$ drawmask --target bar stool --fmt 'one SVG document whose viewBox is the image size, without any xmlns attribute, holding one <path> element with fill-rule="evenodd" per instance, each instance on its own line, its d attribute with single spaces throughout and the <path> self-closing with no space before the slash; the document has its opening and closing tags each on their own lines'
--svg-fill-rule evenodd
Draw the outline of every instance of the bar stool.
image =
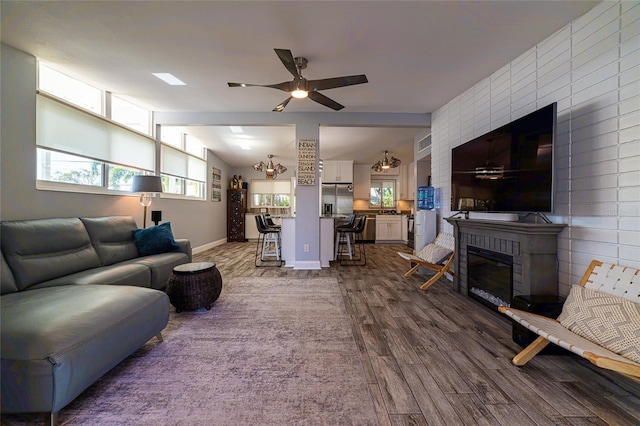
<svg viewBox="0 0 640 426">
<path fill-rule="evenodd" d="M 359 216 L 358 222 L 353 227 L 347 228 L 340 228 L 341 233 L 345 234 L 345 238 L 349 251 L 347 260 L 345 253 L 338 249 L 338 259 L 340 260 L 340 264 L 344 266 L 366 266 L 366 256 L 365 247 L 362 235 L 363 233 L 366 221 L 366 216 Z M 339 242 L 339 247 L 344 247 L 345 243 Z M 352 248 L 350 243 L 353 238 L 354 243 Z"/>
<path fill-rule="evenodd" d="M 349 229 L 355 226 L 356 214 L 351 214 L 347 223 L 340 225 L 336 227 L 336 233 L 334 253 L 334 258 L 338 259 L 340 244 L 345 242 L 348 246 L 349 255 L 351 256 L 352 247 L 351 246 L 351 239 L 347 240 L 347 236 L 351 235 L 341 231 L 344 229 Z"/>
<path fill-rule="evenodd" d="M 269 227 L 265 224 L 264 219 L 261 215 L 256 215 L 255 217 L 257 229 L 259 234 L 254 262 L 256 267 L 267 266 L 282 266 L 281 249 L 281 231 L 280 227 Z M 269 265 L 264 263 L 268 261 L 277 261 L 278 265 Z M 275 259 L 264 259 L 270 257 Z M 261 260 L 259 265 L 258 258 Z"/>
</svg>

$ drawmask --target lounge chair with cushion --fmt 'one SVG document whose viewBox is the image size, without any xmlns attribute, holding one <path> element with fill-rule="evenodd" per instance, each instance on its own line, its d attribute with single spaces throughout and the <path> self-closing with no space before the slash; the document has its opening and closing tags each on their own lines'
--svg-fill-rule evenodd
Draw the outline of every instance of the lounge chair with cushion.
<svg viewBox="0 0 640 426">
<path fill-rule="evenodd" d="M 411 262 L 411 267 L 404 275 L 405 278 L 410 276 L 421 267 L 437 272 L 427 280 L 419 289 L 426 290 L 443 276 L 447 273 L 453 274 L 450 268 L 453 262 L 455 251 L 455 238 L 451 233 L 440 232 L 433 243 L 427 245 L 414 255 L 402 252 L 398 252 L 399 256 Z"/>
</svg>

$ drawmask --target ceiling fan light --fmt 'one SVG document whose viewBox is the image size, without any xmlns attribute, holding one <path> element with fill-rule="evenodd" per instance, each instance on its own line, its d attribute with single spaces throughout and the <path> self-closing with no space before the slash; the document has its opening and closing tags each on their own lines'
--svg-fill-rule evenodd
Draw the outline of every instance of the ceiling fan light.
<svg viewBox="0 0 640 426">
<path fill-rule="evenodd" d="M 297 89 L 292 92 L 291 91 L 291 96 L 298 99 L 302 99 L 308 97 L 308 92 L 300 89 Z"/>
</svg>

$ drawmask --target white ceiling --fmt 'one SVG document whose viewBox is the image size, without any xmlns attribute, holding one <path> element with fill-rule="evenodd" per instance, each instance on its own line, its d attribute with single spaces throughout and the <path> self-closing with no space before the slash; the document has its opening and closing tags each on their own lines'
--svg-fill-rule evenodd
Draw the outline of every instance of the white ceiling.
<svg viewBox="0 0 640 426">
<path fill-rule="evenodd" d="M 345 106 L 345 112 L 430 113 L 595 6 L 598 1 L 159 1 L 93 1 L 75 2 L 1 1 L 2 42 L 36 56 L 45 64 L 156 111 L 269 112 L 288 95 L 282 91 L 266 88 L 229 88 L 227 82 L 274 84 L 292 79 L 272 49 L 290 49 L 295 56 L 305 56 L 310 62 L 302 74 L 309 80 L 365 73 L 370 83 L 322 91 L 326 95 Z M 194 127 L 187 129 L 231 166 L 240 167 L 265 159 L 267 153 L 293 160 L 295 129 L 291 127 L 244 126 L 241 136 L 231 133 L 228 127 Z M 385 149 L 405 161 L 412 161 L 414 135 L 421 129 L 393 128 L 322 127 L 320 133 L 321 158 L 330 159 L 352 159 L 359 163 L 374 163 Z M 310 100 L 291 100 L 285 112 L 324 112 L 332 111 Z M 151 72 L 170 72 L 185 82 L 187 86 L 169 86 L 152 76 Z M 237 149 L 243 139 L 253 146 L 250 152 Z"/>
</svg>

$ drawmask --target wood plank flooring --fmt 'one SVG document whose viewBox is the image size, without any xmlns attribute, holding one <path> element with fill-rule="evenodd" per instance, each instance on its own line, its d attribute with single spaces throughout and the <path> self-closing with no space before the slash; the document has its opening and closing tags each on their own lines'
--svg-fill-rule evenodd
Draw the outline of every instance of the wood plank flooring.
<svg viewBox="0 0 640 426">
<path fill-rule="evenodd" d="M 565 355 L 539 355 L 522 368 L 514 367 L 509 361 L 521 348 L 511 340 L 511 324 L 507 319 L 470 299 L 453 291 L 450 281 L 443 279 L 424 292 L 418 289 L 424 278 L 416 274 L 406 279 L 401 276 L 410 265 L 397 255 L 398 251 L 411 251 L 407 246 L 396 244 L 366 244 L 367 266 L 342 266 L 333 261 L 330 268 L 311 271 L 272 267 L 255 268 L 254 264 L 255 242 L 225 244 L 194 256 L 195 261 L 210 260 L 216 262 L 224 280 L 236 276 L 337 277 L 351 320 L 354 338 L 359 349 L 380 425 L 640 425 L 640 384 L 590 365 L 586 360 L 569 353 Z"/>
</svg>

